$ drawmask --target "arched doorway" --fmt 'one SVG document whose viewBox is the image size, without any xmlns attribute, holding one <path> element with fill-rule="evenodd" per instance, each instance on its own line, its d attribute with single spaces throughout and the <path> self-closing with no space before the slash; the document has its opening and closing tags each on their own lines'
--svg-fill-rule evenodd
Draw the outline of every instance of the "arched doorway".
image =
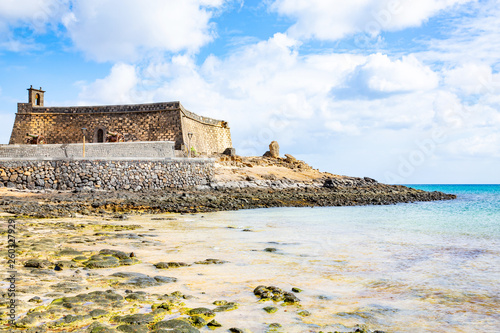
<svg viewBox="0 0 500 333">
<path fill-rule="evenodd" d="M 104 130 L 102 129 L 98 129 L 97 134 L 97 142 L 99 143 L 103 143 L 104 141 Z"/>
</svg>

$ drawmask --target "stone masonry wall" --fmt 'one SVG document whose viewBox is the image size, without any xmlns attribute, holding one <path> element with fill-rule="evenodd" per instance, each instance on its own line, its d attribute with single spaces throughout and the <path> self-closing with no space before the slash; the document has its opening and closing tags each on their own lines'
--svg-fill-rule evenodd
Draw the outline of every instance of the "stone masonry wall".
<svg viewBox="0 0 500 333">
<path fill-rule="evenodd" d="M 123 111 L 117 109 L 102 107 L 96 108 L 102 112 L 83 112 L 93 110 L 85 108 L 80 112 L 65 112 L 73 109 L 57 108 L 34 107 L 32 112 L 17 112 L 14 126 L 9 144 L 26 144 L 26 133 L 37 135 L 42 135 L 48 144 L 57 144 L 78 143 L 83 141 L 83 128 L 87 129 L 85 135 L 87 142 L 92 143 L 97 142 L 97 130 L 102 129 L 104 133 L 111 132 L 117 132 L 123 134 L 126 141 L 174 141 L 178 150 L 182 144 L 182 138 L 180 114 L 179 109 Z"/>
<path fill-rule="evenodd" d="M 135 142 L 113 143 L 91 143 L 85 145 L 85 157 L 88 159 L 123 158 L 136 159 L 151 159 L 174 158 L 174 142 L 166 141 L 158 142 Z M 0 160 L 12 159 L 81 159 L 83 155 L 83 144 L 41 144 L 39 145 L 0 145 Z"/>
<path fill-rule="evenodd" d="M 226 123 L 221 121 L 211 122 L 205 121 L 206 118 L 198 116 L 186 110 L 182 110 L 182 127 L 183 137 L 186 147 L 190 144 L 190 146 L 195 148 L 196 152 L 210 155 L 214 153 L 222 153 L 227 148 L 231 148 L 232 146 L 230 130 Z M 189 142 L 188 133 L 193 133 L 193 135 L 190 143 Z"/>
<path fill-rule="evenodd" d="M 85 190 L 97 189 L 108 190 L 123 190 L 134 191 L 157 190 L 203 185 L 210 183 L 214 175 L 214 161 L 205 159 L 184 159 L 180 160 L 134 161 L 124 161 L 120 160 L 108 161 L 93 160 L 67 161 L 60 160 L 54 161 L 0 161 L 0 187 L 6 186 L 20 189 Z"/>
</svg>

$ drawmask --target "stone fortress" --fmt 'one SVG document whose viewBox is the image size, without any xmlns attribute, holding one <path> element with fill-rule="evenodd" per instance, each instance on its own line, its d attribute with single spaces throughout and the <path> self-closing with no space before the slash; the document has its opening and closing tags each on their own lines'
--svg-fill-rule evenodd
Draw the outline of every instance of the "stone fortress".
<svg viewBox="0 0 500 333">
<path fill-rule="evenodd" d="M 126 142 L 161 141 L 168 141 L 173 142 L 177 151 L 185 151 L 189 144 L 198 154 L 207 155 L 219 154 L 232 147 L 230 129 L 227 122 L 200 116 L 187 110 L 178 102 L 125 105 L 95 106 L 65 107 L 44 107 L 44 90 L 29 87 L 29 103 L 18 103 L 18 108 L 12 133 L 9 144 L 25 144 L 28 133 L 32 135 L 40 135 L 44 137 L 47 144 L 62 144 L 81 143 L 84 135 L 87 143 L 104 143 L 108 133 L 118 133 L 122 134 Z"/>
<path fill-rule="evenodd" d="M 214 159 L 209 157 L 223 153 L 234 154 L 228 122 L 200 116 L 187 110 L 178 102 L 125 105 L 66 107 L 48 107 L 44 105 L 44 90 L 30 87 L 28 103 L 19 103 L 9 144 L 0 146 L 0 187 L 10 187 L 19 189 L 86 190 L 120 190 L 141 191 L 210 184 L 214 174 Z M 118 135 L 125 141 L 109 143 L 109 137 Z M 198 158 L 192 158 L 194 153 Z"/>
</svg>

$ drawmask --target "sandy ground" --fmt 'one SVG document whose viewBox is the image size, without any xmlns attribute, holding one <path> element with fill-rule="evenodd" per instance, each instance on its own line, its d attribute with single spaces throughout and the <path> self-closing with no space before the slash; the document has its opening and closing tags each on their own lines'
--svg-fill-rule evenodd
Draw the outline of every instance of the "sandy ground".
<svg viewBox="0 0 500 333">
<path fill-rule="evenodd" d="M 11 197 L 22 198 L 35 196 L 38 194 L 36 193 L 35 193 L 27 191 L 20 191 L 16 189 L 6 188 L 0 188 L 0 197 L 4 197 L 8 196 Z"/>
</svg>

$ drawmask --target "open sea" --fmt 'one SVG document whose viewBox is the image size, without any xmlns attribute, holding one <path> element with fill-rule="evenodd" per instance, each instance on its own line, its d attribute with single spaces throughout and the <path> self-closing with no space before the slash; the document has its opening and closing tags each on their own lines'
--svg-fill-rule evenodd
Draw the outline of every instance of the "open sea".
<svg viewBox="0 0 500 333">
<path fill-rule="evenodd" d="M 500 185 L 410 185 L 416 188 L 431 191 L 437 190 L 458 195 L 458 200 L 383 206 L 309 208 L 278 208 L 204 214 L 203 218 L 190 216 L 191 220 L 179 227 L 185 238 L 180 251 L 187 255 L 203 251 L 207 256 L 229 260 L 232 264 L 213 276 L 208 274 L 194 281 L 195 289 L 216 291 L 243 303 L 256 301 L 246 297 L 248 291 L 260 284 L 277 286 L 286 289 L 296 286 L 304 290 L 299 296 L 303 308 L 311 312 L 309 317 L 291 316 L 284 312 L 271 315 L 263 314 L 262 305 L 256 305 L 253 313 L 249 306 L 244 318 L 236 314 L 226 319 L 257 332 L 265 330 L 259 323 L 279 321 L 286 332 L 314 332 L 352 329 L 356 324 L 391 332 L 500 332 Z M 204 233 L 197 241 L 184 232 L 191 228 Z M 262 250 L 266 248 L 276 248 L 274 254 Z M 246 227 L 253 232 L 242 232 Z"/>
</svg>

